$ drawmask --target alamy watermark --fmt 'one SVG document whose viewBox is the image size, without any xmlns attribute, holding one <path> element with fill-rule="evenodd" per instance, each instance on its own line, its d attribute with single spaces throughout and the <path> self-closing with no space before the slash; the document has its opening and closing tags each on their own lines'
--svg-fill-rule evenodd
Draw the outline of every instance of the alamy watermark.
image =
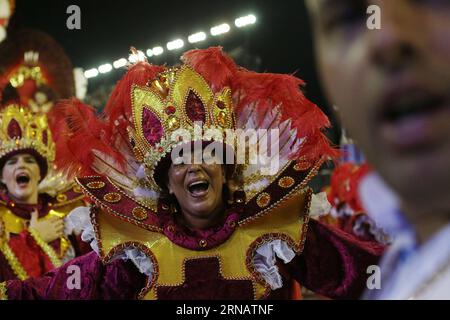
<svg viewBox="0 0 450 320">
<path fill-rule="evenodd" d="M 377 265 L 370 265 L 367 269 L 367 274 L 371 275 L 367 278 L 366 285 L 366 286 L 368 290 L 380 290 L 381 288 L 381 268 Z"/>
<path fill-rule="evenodd" d="M 179 129 L 173 132 L 171 136 L 171 142 L 177 142 L 178 144 L 171 152 L 171 157 L 172 163 L 176 165 L 181 164 L 243 164 L 258 165 L 261 175 L 274 175 L 279 171 L 280 155 L 280 129 L 235 129 L 203 128 L 202 122 L 195 122 L 193 132 L 186 129 Z M 210 141 L 214 142 L 205 146 L 203 141 Z"/>
<path fill-rule="evenodd" d="M 377 5 L 369 5 L 366 12 L 369 16 L 366 24 L 368 29 L 371 30 L 380 30 L 381 28 L 381 8 Z"/>
<path fill-rule="evenodd" d="M 68 276 L 66 281 L 66 285 L 69 290 L 73 290 L 75 289 L 80 290 L 81 288 L 81 270 L 79 266 L 77 265 L 70 265 L 69 267 L 68 265 L 66 272 L 69 276 Z"/>
</svg>

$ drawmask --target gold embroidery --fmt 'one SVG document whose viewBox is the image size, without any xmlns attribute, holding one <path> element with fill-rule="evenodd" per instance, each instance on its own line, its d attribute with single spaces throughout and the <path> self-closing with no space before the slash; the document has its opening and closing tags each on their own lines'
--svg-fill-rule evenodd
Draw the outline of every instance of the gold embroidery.
<svg viewBox="0 0 450 320">
<path fill-rule="evenodd" d="M 101 255 L 106 262 L 126 244 L 134 243 L 135 247 L 138 243 L 152 253 L 157 261 L 159 273 L 154 285 L 146 288 L 142 297 L 146 299 L 157 299 L 156 290 L 158 286 L 177 286 L 184 283 L 183 266 L 186 260 L 211 257 L 219 257 L 221 265 L 221 274 L 223 278 L 233 280 L 247 279 L 252 280 L 254 288 L 254 299 L 264 298 L 270 292 L 270 288 L 259 283 L 253 276 L 246 266 L 247 251 L 254 240 L 267 234 L 280 234 L 282 238 L 289 237 L 296 244 L 296 248 L 300 249 L 303 242 L 305 226 L 303 225 L 304 221 L 301 217 L 305 210 L 308 193 L 297 191 L 265 215 L 243 225 L 236 226 L 236 230 L 228 240 L 219 246 L 202 251 L 196 251 L 183 248 L 171 242 L 165 235 L 158 232 L 149 232 L 130 223 L 115 219 L 111 219 L 107 212 L 95 209 L 92 220 Z M 166 259 L 169 252 L 171 259 Z M 120 240 L 116 237 L 120 232 Z"/>
<path fill-rule="evenodd" d="M 249 176 L 244 179 L 244 186 L 248 186 L 252 184 L 257 183 L 263 180 L 263 179 L 267 179 L 268 181 L 268 185 L 269 185 L 277 179 L 292 163 L 292 161 L 290 161 L 275 175 L 263 175 L 259 172 L 257 172 Z M 250 202 L 258 193 L 262 191 L 265 187 L 263 189 L 259 188 L 245 191 L 246 195 L 246 203 Z"/>
<path fill-rule="evenodd" d="M 280 187 L 285 188 L 289 188 L 293 186 L 295 182 L 295 181 L 292 177 L 288 176 L 285 176 L 280 179 L 278 184 L 279 184 Z"/>
<path fill-rule="evenodd" d="M 67 201 L 68 198 L 66 194 L 58 194 L 56 198 L 58 202 L 63 202 Z"/>
<path fill-rule="evenodd" d="M 0 246 L 0 250 L 6 259 L 9 265 L 18 279 L 23 281 L 24 280 L 28 278 L 28 274 L 27 273 L 18 259 L 6 241 Z"/>
<path fill-rule="evenodd" d="M 105 187 L 106 184 L 102 181 L 94 181 L 92 182 L 88 182 L 86 186 L 90 189 L 100 189 L 104 187 Z"/>
<path fill-rule="evenodd" d="M 307 170 L 312 166 L 307 162 L 299 162 L 295 164 L 293 168 L 295 169 L 293 170 L 299 171 L 303 171 Z"/>
<path fill-rule="evenodd" d="M 120 194 L 113 192 L 111 193 L 107 193 L 103 198 L 104 200 L 110 203 L 116 203 L 120 201 L 122 197 L 121 196 Z"/>
<path fill-rule="evenodd" d="M 144 208 L 138 207 L 136 207 L 132 209 L 132 214 L 135 219 L 139 221 L 143 221 L 143 220 L 147 219 L 148 215 Z"/>
<path fill-rule="evenodd" d="M 282 203 L 282 202 L 287 201 L 293 196 L 299 192 L 306 192 L 304 190 L 311 178 L 315 176 L 325 160 L 325 158 L 323 158 L 317 162 L 300 184 L 297 184 L 293 190 L 289 191 L 289 193 L 283 196 L 283 198 L 272 204 L 257 214 L 249 217 L 239 222 L 239 225 L 243 225 L 251 222 L 258 219 L 266 214 L 271 211 Z"/>
<path fill-rule="evenodd" d="M 73 188 L 73 191 L 76 193 L 80 193 L 81 195 L 82 191 L 82 190 L 80 186 L 79 185 L 75 185 Z"/>
<path fill-rule="evenodd" d="M 256 201 L 257 205 L 261 208 L 264 208 L 268 206 L 270 202 L 271 198 L 271 197 L 267 192 L 263 192 L 265 193 L 260 194 L 257 199 Z"/>
<path fill-rule="evenodd" d="M 6 282 L 2 282 L 1 284 L 0 282 L 0 300 L 8 300 L 6 284 Z"/>
<path fill-rule="evenodd" d="M 39 246 L 49 258 L 54 267 L 56 268 L 62 265 L 62 263 L 54 249 L 41 238 L 37 231 L 32 228 L 27 229 L 31 235 Z"/>
</svg>

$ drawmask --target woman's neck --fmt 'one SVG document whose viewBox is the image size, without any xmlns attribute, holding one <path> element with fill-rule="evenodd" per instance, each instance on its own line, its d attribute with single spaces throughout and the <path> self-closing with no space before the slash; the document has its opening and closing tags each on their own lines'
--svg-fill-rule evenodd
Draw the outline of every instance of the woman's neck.
<svg viewBox="0 0 450 320">
<path fill-rule="evenodd" d="M 187 226 L 192 229 L 202 230 L 210 228 L 219 225 L 224 222 L 225 218 L 226 218 L 225 213 L 225 207 L 222 202 L 212 213 L 204 217 L 196 215 L 182 213 L 180 216 L 183 223 Z"/>
<path fill-rule="evenodd" d="M 37 205 L 38 203 L 38 193 L 37 193 L 23 199 L 18 199 L 10 195 L 10 198 L 14 203 L 19 204 L 33 205 Z"/>
</svg>

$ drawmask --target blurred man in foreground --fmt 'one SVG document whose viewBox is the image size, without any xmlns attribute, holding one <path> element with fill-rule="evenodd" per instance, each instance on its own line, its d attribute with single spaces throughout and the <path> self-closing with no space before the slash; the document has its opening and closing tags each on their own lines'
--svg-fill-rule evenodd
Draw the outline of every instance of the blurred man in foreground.
<svg viewBox="0 0 450 320">
<path fill-rule="evenodd" d="M 397 239 L 385 255 L 381 268 L 381 290 L 368 290 L 364 298 L 375 299 L 450 299 L 450 94 L 450 0 L 428 0 L 418 1 L 398 0 L 394 1 L 332 0 L 306 0 L 314 27 L 316 51 L 322 80 L 331 103 L 337 106 L 344 125 L 362 149 L 379 174 L 369 175 L 362 184 L 361 194 L 365 207 L 376 220 L 396 234 Z M 368 27 L 368 19 L 372 18 L 367 12 L 370 5 L 376 5 L 380 12 L 381 28 L 372 30 Z"/>
</svg>

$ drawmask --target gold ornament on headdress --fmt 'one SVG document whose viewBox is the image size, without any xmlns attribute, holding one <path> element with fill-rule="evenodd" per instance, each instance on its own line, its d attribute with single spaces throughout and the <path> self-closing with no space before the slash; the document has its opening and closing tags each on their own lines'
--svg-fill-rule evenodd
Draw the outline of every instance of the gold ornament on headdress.
<svg viewBox="0 0 450 320">
<path fill-rule="evenodd" d="M 206 129 L 212 129 L 224 133 L 226 129 L 235 129 L 235 123 L 231 90 L 226 87 L 215 95 L 212 90 L 202 76 L 185 64 L 181 67 L 170 69 L 162 73 L 154 80 L 149 82 L 146 87 L 135 86 L 132 91 L 133 129 L 129 129 L 130 141 L 137 160 L 145 165 L 146 171 L 150 181 L 151 187 L 158 190 L 159 188 L 154 180 L 154 170 L 159 161 L 179 145 L 190 141 L 186 139 L 181 140 L 174 139 L 173 135 L 181 128 L 190 133 L 191 141 L 195 141 L 196 124 L 201 123 L 200 133 Z M 210 137 L 215 141 L 224 141 L 217 137 Z"/>
<path fill-rule="evenodd" d="M 44 77 L 41 69 L 38 64 L 39 60 L 39 53 L 34 51 L 24 52 L 24 61 L 22 65 L 9 76 L 9 81 L 11 85 L 15 88 L 19 88 L 23 85 L 25 81 L 30 79 L 36 82 L 37 85 L 39 86 L 47 83 Z"/>
<path fill-rule="evenodd" d="M 32 113 L 27 109 L 17 105 L 10 105 L 3 109 L 0 113 L 0 158 L 11 152 L 26 149 L 33 149 L 44 158 L 47 160 L 48 167 L 51 168 L 51 164 L 54 160 L 55 156 L 55 145 L 52 139 L 51 131 L 48 127 L 47 119 L 45 115 L 37 115 Z"/>
</svg>

